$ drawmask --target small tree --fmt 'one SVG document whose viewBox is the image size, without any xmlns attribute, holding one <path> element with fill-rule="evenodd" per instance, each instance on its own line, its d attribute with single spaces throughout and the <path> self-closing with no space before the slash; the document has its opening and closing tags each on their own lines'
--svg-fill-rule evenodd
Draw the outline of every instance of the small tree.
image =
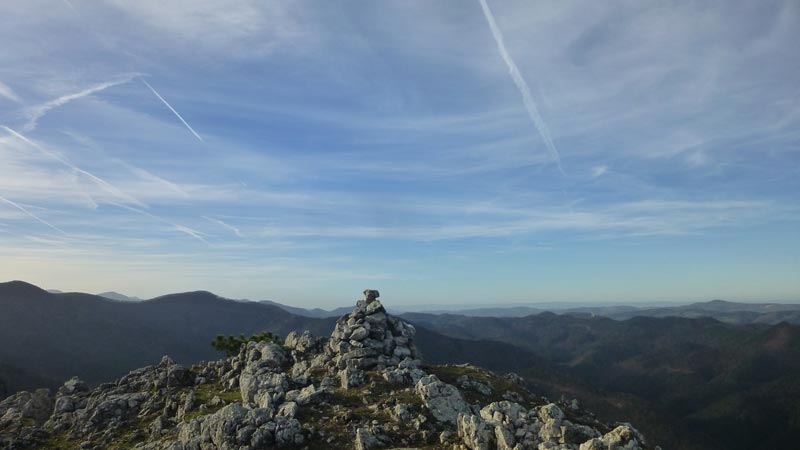
<svg viewBox="0 0 800 450">
<path fill-rule="evenodd" d="M 283 344 L 282 340 L 276 335 L 270 332 L 264 332 L 247 337 L 241 334 L 237 337 L 232 335 L 217 335 L 211 344 L 216 349 L 223 352 L 229 357 L 234 356 L 238 354 L 242 346 L 251 341 L 258 342 L 272 342 L 281 345 Z"/>
</svg>

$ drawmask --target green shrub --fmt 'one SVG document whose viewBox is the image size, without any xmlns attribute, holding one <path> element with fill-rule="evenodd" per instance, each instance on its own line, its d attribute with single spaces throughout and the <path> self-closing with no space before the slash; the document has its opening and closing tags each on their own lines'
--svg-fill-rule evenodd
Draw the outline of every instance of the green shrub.
<svg viewBox="0 0 800 450">
<path fill-rule="evenodd" d="M 217 335 L 215 339 L 211 343 L 214 348 L 225 353 L 229 357 L 239 354 L 240 347 L 250 341 L 259 342 L 271 342 L 282 345 L 282 340 L 276 335 L 270 332 L 264 332 L 259 334 L 255 334 L 249 337 L 245 337 L 242 333 L 238 337 L 230 335 Z"/>
</svg>

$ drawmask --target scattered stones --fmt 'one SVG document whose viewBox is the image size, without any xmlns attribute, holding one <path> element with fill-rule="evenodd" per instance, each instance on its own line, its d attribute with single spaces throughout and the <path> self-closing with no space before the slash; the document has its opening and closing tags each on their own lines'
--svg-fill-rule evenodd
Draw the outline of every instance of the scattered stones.
<svg viewBox="0 0 800 450">
<path fill-rule="evenodd" d="M 492 388 L 487 384 L 482 382 L 471 378 L 466 375 L 462 375 L 457 379 L 457 383 L 459 387 L 479 393 L 485 396 L 488 396 L 492 394 Z"/>
<path fill-rule="evenodd" d="M 52 439 L 65 441 L 68 447 L 89 450 L 114 447 L 138 450 L 257 450 L 277 448 L 338 448 L 412 450 L 423 448 L 446 448 L 456 450 L 647 450 L 643 437 L 629 423 L 610 428 L 579 409 L 577 401 L 531 404 L 524 399 L 535 398 L 522 387 L 523 379 L 513 374 L 499 376 L 473 366 L 422 367 L 414 343 L 415 327 L 386 313 L 376 290 L 366 290 L 353 311 L 338 319 L 330 338 L 313 336 L 309 331 L 289 333 L 283 345 L 270 342 L 247 342 L 236 356 L 186 367 L 165 356 L 159 364 L 136 369 L 114 382 L 90 388 L 78 378 L 68 379 L 52 398 L 47 390 L 20 392 L 0 402 L 0 448 L 12 450 L 39 448 Z M 466 399 L 480 398 L 479 404 L 469 404 Z"/>
</svg>

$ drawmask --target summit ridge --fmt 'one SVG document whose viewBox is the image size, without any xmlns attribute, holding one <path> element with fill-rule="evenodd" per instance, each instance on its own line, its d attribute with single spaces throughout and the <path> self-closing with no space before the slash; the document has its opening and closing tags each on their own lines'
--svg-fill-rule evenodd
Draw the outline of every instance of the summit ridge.
<svg viewBox="0 0 800 450">
<path fill-rule="evenodd" d="M 158 365 L 139 368 L 117 380 L 91 388 L 77 377 L 69 380 L 52 396 L 47 389 L 18 393 L 0 402 L 0 448 L 11 450 L 25 449 L 254 450 L 278 448 L 317 449 L 345 449 L 560 450 L 651 450 L 640 433 L 629 424 L 606 425 L 579 407 L 577 401 L 551 402 L 528 391 L 519 375 L 500 375 L 469 365 L 426 366 L 414 343 L 415 326 L 387 313 L 376 290 L 366 290 L 352 312 L 339 318 L 329 338 L 316 336 L 308 332 L 291 332 L 282 343 L 255 340 L 242 345 L 237 356 L 183 367 L 165 356 Z"/>
</svg>

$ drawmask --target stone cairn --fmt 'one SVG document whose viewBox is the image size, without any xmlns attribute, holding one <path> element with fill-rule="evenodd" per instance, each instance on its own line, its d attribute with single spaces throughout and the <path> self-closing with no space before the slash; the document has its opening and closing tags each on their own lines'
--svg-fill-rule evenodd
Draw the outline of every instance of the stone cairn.
<svg viewBox="0 0 800 450">
<path fill-rule="evenodd" d="M 327 350 L 332 356 L 332 362 L 339 371 L 342 388 L 359 387 L 364 381 L 364 370 L 374 369 L 383 372 L 388 381 L 399 382 L 405 379 L 415 382 L 423 374 L 418 369 L 420 362 L 417 358 L 417 350 L 413 343 L 415 328 L 411 325 L 387 314 L 385 309 L 378 299 L 380 293 L 376 290 L 366 289 L 364 293 L 365 298 L 357 302 L 354 311 L 339 319 L 328 343 Z"/>
</svg>

